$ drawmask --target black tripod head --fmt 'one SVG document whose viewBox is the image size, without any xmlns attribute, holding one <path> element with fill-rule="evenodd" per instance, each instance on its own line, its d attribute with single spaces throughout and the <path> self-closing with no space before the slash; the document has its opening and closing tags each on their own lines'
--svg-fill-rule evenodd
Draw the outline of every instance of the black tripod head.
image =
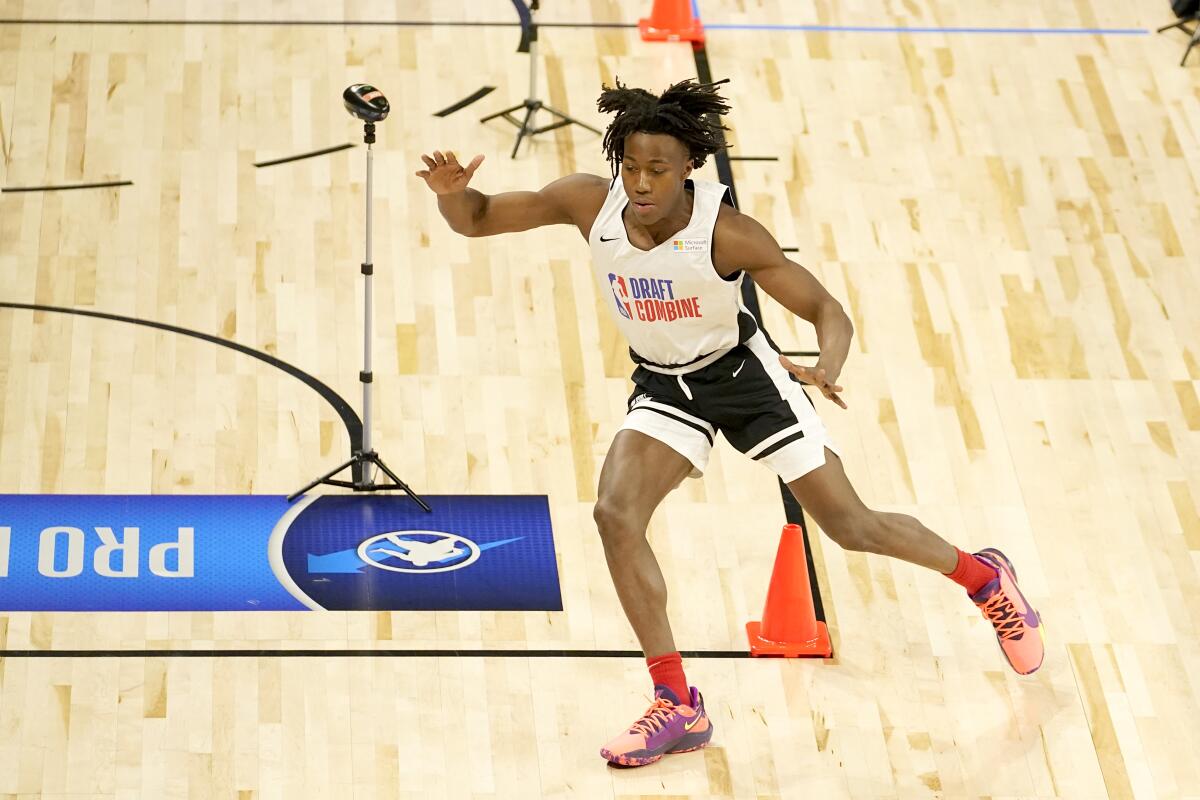
<svg viewBox="0 0 1200 800">
<path fill-rule="evenodd" d="M 344 106 L 350 114 L 368 123 L 382 122 L 387 116 L 390 110 L 390 106 L 386 98 L 380 90 L 368 84 L 355 84 L 348 87 L 343 94 Z"/>
<path fill-rule="evenodd" d="M 390 105 L 381 91 L 368 84 L 355 84 L 348 87 L 343 93 L 344 106 L 351 115 L 364 121 L 364 141 L 369 145 L 375 143 L 375 123 L 380 122 L 386 118 L 390 110 Z"/>
</svg>

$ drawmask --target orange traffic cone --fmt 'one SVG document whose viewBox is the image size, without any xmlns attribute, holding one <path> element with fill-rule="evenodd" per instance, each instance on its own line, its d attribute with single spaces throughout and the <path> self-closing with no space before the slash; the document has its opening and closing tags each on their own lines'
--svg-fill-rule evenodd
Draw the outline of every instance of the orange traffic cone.
<svg viewBox="0 0 1200 800">
<path fill-rule="evenodd" d="M 646 41 L 689 41 L 695 43 L 703 43 L 705 38 L 703 27 L 699 19 L 695 18 L 692 12 L 692 0 L 654 0 L 650 17 L 639 19 L 639 29 L 642 39 Z"/>
<path fill-rule="evenodd" d="M 787 524 L 783 529 L 761 622 L 749 621 L 746 626 L 752 656 L 779 655 L 787 657 L 809 656 L 828 657 L 832 655 L 832 647 L 825 623 L 816 620 L 808 574 L 803 531 L 798 524 Z"/>
</svg>

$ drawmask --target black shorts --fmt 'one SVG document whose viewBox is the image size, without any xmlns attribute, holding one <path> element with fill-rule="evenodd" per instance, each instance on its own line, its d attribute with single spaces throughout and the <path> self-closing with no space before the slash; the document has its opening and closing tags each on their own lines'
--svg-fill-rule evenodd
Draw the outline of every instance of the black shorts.
<svg viewBox="0 0 1200 800">
<path fill-rule="evenodd" d="M 680 375 L 666 375 L 638 365 L 632 377 L 636 387 L 629 399 L 627 416 L 620 430 L 636 430 L 668 444 L 693 464 L 692 478 L 704 473 L 717 432 L 722 434 L 737 450 L 769 467 L 787 483 L 825 464 L 824 448 L 837 452 L 803 387 L 778 363 L 778 353 L 759 330 L 746 342 L 700 370 Z"/>
</svg>

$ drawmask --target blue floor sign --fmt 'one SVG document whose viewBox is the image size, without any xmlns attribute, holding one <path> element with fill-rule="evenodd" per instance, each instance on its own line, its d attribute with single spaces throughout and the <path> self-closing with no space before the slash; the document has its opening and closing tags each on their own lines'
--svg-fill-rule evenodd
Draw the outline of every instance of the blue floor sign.
<svg viewBox="0 0 1200 800">
<path fill-rule="evenodd" d="M 562 610 L 548 503 L 544 496 L 426 496 L 435 511 L 427 514 L 404 496 L 307 495 L 290 505 L 283 496 L 180 496 L 0 495 L 0 611 L 320 610 Z"/>
</svg>

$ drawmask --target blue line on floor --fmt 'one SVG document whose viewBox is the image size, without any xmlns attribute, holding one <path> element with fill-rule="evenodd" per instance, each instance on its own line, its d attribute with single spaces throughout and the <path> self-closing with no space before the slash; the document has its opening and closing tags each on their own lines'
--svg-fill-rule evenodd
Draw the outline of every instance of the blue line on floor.
<svg viewBox="0 0 1200 800">
<path fill-rule="evenodd" d="M 703 23 L 706 30 L 810 31 L 821 32 L 900 33 L 983 34 L 1050 35 L 1088 35 L 1129 36 L 1148 35 L 1151 31 L 1144 29 L 1063 28 L 1012 28 L 990 27 L 928 27 L 872 26 L 809 25 L 735 24 Z"/>
</svg>

